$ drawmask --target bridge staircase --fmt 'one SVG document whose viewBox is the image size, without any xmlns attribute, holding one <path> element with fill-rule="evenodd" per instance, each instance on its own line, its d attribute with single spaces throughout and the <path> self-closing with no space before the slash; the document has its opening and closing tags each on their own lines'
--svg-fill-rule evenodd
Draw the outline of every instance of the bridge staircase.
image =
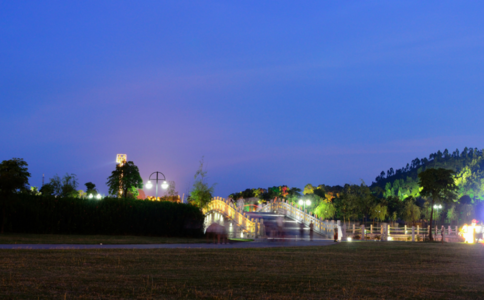
<svg viewBox="0 0 484 300">
<path fill-rule="evenodd" d="M 267 238 L 271 240 L 295 240 L 293 241 L 302 240 L 310 240 L 310 230 L 308 224 L 303 223 L 302 230 L 301 229 L 301 222 L 299 221 L 279 213 L 269 212 L 249 212 L 248 215 L 254 218 L 262 219 L 265 226 L 266 234 Z M 313 240 L 320 240 L 327 239 L 325 236 L 317 232 L 313 232 Z M 278 219 L 282 217 L 282 222 L 283 226 L 281 231 L 278 225 Z"/>
</svg>

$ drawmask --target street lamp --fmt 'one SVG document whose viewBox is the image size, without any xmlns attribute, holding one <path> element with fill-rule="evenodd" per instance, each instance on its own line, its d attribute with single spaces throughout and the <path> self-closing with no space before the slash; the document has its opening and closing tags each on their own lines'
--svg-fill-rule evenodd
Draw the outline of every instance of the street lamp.
<svg viewBox="0 0 484 300">
<path fill-rule="evenodd" d="M 167 183 L 165 175 L 163 173 L 156 171 L 151 174 L 148 181 L 146 185 L 146 188 L 151 189 L 153 185 L 152 184 L 150 180 L 154 180 L 156 183 L 155 182 L 156 192 L 156 200 L 158 197 L 158 183 L 159 181 L 163 181 L 161 185 L 161 188 L 166 190 L 169 186 L 169 184 Z M 152 177 L 155 173 L 156 174 L 156 178 L 154 179 L 152 179 Z M 163 176 L 163 179 L 159 178 L 159 174 Z"/>
<path fill-rule="evenodd" d="M 442 209 L 442 205 L 440 204 L 436 204 L 432 207 L 437 210 L 437 214 L 438 214 L 438 210 L 441 209 Z M 438 226 L 438 218 L 437 220 L 437 228 Z"/>
<path fill-rule="evenodd" d="M 88 198 L 91 199 L 95 198 L 94 197 L 98 200 L 101 200 L 102 196 L 99 194 L 98 193 L 95 197 L 93 194 L 90 194 Z"/>
<path fill-rule="evenodd" d="M 306 205 L 308 206 L 311 205 L 311 201 L 310 200 L 306 200 L 300 199 L 299 201 L 299 205 L 303 205 L 305 211 Z"/>
</svg>

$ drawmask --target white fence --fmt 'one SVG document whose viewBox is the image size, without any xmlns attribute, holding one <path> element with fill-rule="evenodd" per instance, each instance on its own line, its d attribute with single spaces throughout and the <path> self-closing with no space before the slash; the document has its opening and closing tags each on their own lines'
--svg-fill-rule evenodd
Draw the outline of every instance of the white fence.
<svg viewBox="0 0 484 300">
<path fill-rule="evenodd" d="M 332 237 L 336 228 L 338 230 L 338 240 L 346 240 L 348 237 L 354 239 L 373 239 L 396 240 L 407 240 L 416 241 L 423 240 L 427 237 L 430 230 L 430 226 L 423 228 L 419 226 L 411 227 L 406 226 L 400 227 L 391 227 L 388 223 L 383 223 L 378 226 L 371 225 L 367 227 L 358 223 L 343 223 L 339 220 L 324 220 L 287 202 L 285 200 L 281 201 L 272 200 L 265 205 L 260 206 L 258 209 L 259 212 L 275 212 L 286 216 L 297 221 L 309 225 L 312 221 L 314 231 L 328 237 Z M 450 226 L 438 228 L 436 225 L 432 230 L 435 240 L 440 240 L 442 236 L 442 229 L 444 232 L 444 240 L 451 241 L 459 239 L 458 230 L 457 225 L 453 228 Z"/>
</svg>

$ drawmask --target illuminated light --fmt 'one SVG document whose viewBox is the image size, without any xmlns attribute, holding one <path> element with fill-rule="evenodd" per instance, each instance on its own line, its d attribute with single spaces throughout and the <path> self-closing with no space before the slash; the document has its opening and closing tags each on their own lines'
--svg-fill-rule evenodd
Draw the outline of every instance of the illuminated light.
<svg viewBox="0 0 484 300">
<path fill-rule="evenodd" d="M 96 197 L 97 199 L 101 199 L 101 195 L 99 193 Z"/>
<path fill-rule="evenodd" d="M 116 160 L 116 164 L 120 166 L 123 166 L 127 161 L 127 155 L 125 154 L 117 154 Z"/>
<path fill-rule="evenodd" d="M 347 241 L 351 242 L 353 240 L 351 239 L 353 238 L 349 237 L 348 236 Z"/>
<path fill-rule="evenodd" d="M 167 189 L 169 186 L 169 185 L 165 180 L 161 185 L 161 186 L 163 189 Z"/>
<path fill-rule="evenodd" d="M 389 241 L 393 241 L 393 237 L 388 237 L 387 240 Z"/>
<path fill-rule="evenodd" d="M 89 197 L 89 199 L 92 199 L 93 198 L 93 194 L 90 194 Z"/>
<path fill-rule="evenodd" d="M 299 199 L 299 205 L 303 205 L 304 203 L 305 202 L 301 199 L 300 201 Z"/>
<path fill-rule="evenodd" d="M 241 238 L 243 238 L 243 232 L 241 232 Z"/>
<path fill-rule="evenodd" d="M 146 184 L 146 188 L 149 189 L 151 189 L 153 185 L 152 184 L 149 180 Z"/>
<path fill-rule="evenodd" d="M 473 222 L 472 225 L 468 226 L 466 223 L 461 230 L 461 231 L 466 243 L 473 244 L 475 241 L 475 229 L 476 223 Z"/>
<path fill-rule="evenodd" d="M 310 200 L 306 200 L 306 205 L 309 205 L 307 206 L 311 205 L 311 201 Z"/>
</svg>

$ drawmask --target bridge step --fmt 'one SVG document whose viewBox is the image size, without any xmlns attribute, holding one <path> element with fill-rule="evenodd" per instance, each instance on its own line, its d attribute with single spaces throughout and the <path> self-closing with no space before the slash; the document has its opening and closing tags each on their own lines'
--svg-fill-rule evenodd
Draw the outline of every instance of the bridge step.
<svg viewBox="0 0 484 300">
<path fill-rule="evenodd" d="M 274 213 L 262 212 L 249 212 L 246 214 L 252 218 L 259 218 L 263 220 L 266 230 L 267 237 L 271 237 L 278 233 L 278 226 L 277 221 L 279 217 L 283 217 L 283 234 L 285 238 L 304 239 L 309 239 L 309 226 L 304 225 L 302 231 L 300 227 L 300 223 L 296 222 L 296 221 L 279 214 Z M 326 239 L 325 237 L 315 232 L 314 231 L 313 236 L 314 239 Z"/>
</svg>

